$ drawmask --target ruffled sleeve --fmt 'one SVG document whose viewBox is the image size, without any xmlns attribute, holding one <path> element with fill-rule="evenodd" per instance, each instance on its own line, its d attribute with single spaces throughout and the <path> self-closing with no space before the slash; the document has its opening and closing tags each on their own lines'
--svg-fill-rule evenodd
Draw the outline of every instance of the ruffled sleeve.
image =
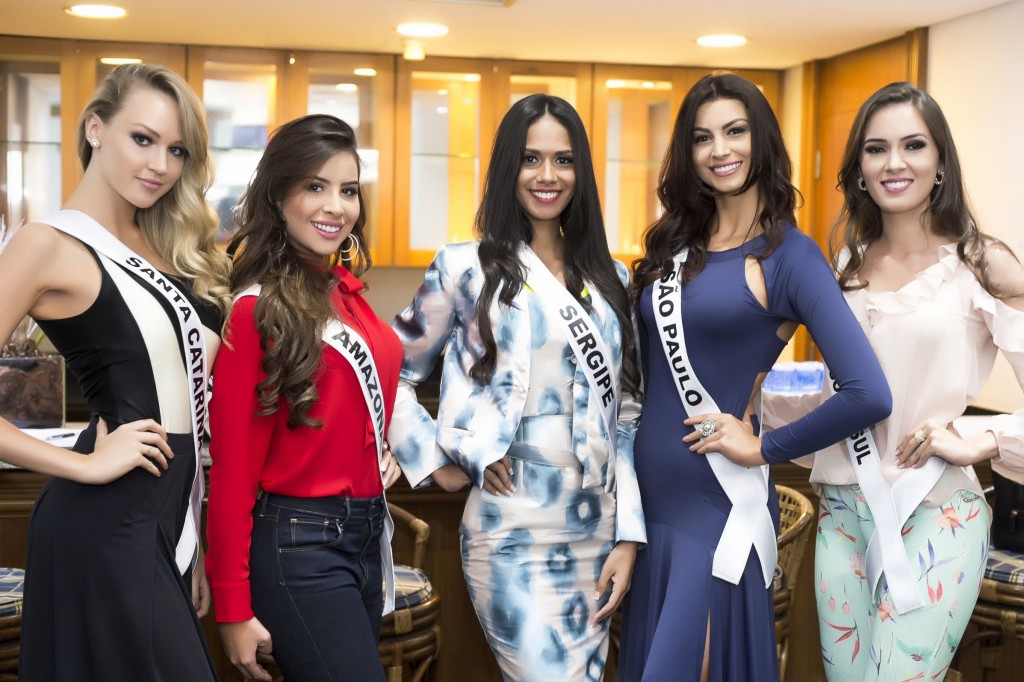
<svg viewBox="0 0 1024 682">
<path fill-rule="evenodd" d="M 976 297 L 976 303 L 992 336 L 992 340 L 1009 362 L 1020 386 L 1024 387 L 1024 312 L 1008 305 L 985 292 L 979 285 L 980 291 Z M 1010 414 L 998 415 L 992 419 L 989 429 L 996 437 L 999 453 L 992 461 L 992 468 L 1008 478 L 1024 484 L 1024 407 Z"/>
</svg>

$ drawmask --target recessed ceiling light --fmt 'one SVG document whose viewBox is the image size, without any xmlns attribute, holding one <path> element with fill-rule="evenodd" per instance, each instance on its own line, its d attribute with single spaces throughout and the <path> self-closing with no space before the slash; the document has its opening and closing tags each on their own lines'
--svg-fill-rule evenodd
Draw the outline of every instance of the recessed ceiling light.
<svg viewBox="0 0 1024 682">
<path fill-rule="evenodd" d="M 708 35 L 699 37 L 696 41 L 698 45 L 705 47 L 737 47 L 746 44 L 747 40 L 744 36 L 723 34 L 721 35 Z"/>
<path fill-rule="evenodd" d="M 353 93 L 358 91 L 358 86 L 353 83 L 340 83 L 335 86 L 337 91 Z"/>
<path fill-rule="evenodd" d="M 625 86 L 625 81 L 620 79 L 608 79 L 605 84 L 607 88 L 621 88 Z"/>
<path fill-rule="evenodd" d="M 102 64 L 116 66 L 128 64 L 133 64 L 142 63 L 143 60 L 139 58 L 115 57 L 103 57 L 99 59 Z"/>
<path fill-rule="evenodd" d="M 448 34 L 448 27 L 439 24 L 425 23 L 404 23 L 397 26 L 396 30 L 401 35 L 414 38 L 438 37 Z"/>
<path fill-rule="evenodd" d="M 373 77 L 377 75 L 377 71 L 372 68 L 356 68 L 353 72 L 354 75 L 366 77 Z"/>
<path fill-rule="evenodd" d="M 69 15 L 82 18 L 111 19 L 123 18 L 127 14 L 126 10 L 120 7 L 110 5 L 90 4 L 83 4 L 79 5 L 65 6 L 64 11 Z"/>
</svg>

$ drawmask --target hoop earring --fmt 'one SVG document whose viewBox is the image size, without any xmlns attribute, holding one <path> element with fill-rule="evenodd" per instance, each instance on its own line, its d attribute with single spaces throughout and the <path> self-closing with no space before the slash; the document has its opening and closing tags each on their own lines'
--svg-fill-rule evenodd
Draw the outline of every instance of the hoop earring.
<svg viewBox="0 0 1024 682">
<path fill-rule="evenodd" d="M 859 176 L 857 182 L 857 186 L 860 191 L 867 191 L 867 187 L 865 179 L 861 176 Z"/>
<path fill-rule="evenodd" d="M 285 254 L 287 250 L 288 242 L 287 236 L 282 232 L 282 239 L 279 246 L 274 253 L 275 258 L 279 261 L 283 260 Z"/>
<path fill-rule="evenodd" d="M 940 169 L 937 173 L 934 183 L 936 186 L 940 186 L 944 182 L 945 176 L 945 171 Z"/>
<path fill-rule="evenodd" d="M 353 261 L 357 259 L 361 252 L 361 247 L 360 240 L 350 233 L 339 249 L 338 253 L 341 261 Z"/>
</svg>

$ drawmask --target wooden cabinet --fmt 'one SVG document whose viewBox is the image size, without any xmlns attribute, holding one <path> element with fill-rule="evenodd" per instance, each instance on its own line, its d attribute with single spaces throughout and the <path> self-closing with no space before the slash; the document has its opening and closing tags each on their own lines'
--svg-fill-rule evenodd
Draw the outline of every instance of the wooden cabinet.
<svg viewBox="0 0 1024 682">
<path fill-rule="evenodd" d="M 27 206 L 16 182 L 0 183 L 0 199 L 7 222 L 38 217 L 59 206 L 79 180 L 82 171 L 73 146 L 79 114 L 98 83 L 113 67 L 104 58 L 136 59 L 163 64 L 184 75 L 206 107 L 217 178 L 207 197 L 222 220 L 221 242 L 228 240 L 233 227 L 232 209 L 249 181 L 271 132 L 282 123 L 308 113 L 331 113 L 352 124 L 358 136 L 372 256 L 376 264 L 423 267 L 443 243 L 475 238 L 474 220 L 497 126 L 512 102 L 531 93 L 543 92 L 563 97 L 577 108 L 590 136 L 611 251 L 627 263 L 640 254 L 642 232 L 658 216 L 657 179 L 678 108 L 687 90 L 708 69 L 683 67 L 650 67 L 478 59 L 432 58 L 415 62 L 388 55 L 74 41 L 50 39 L 0 38 L 0 69 L 9 80 L 18 69 L 36 79 L 60 83 L 49 113 L 60 121 L 41 142 L 33 158 L 50 155 L 42 165 L 60 163 L 60 184 L 38 180 L 39 172 L 24 172 L 40 208 Z M 0 144 L 5 145 L 4 174 L 11 165 L 12 134 L 10 125 L 27 99 L 20 94 L 14 107 L 0 103 Z M 780 101 L 781 77 L 776 71 L 740 71 L 759 84 L 774 106 Z"/>
</svg>

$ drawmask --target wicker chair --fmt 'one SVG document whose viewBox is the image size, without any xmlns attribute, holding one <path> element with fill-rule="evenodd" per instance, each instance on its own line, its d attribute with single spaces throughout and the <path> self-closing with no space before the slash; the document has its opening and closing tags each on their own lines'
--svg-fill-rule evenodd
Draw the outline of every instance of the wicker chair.
<svg viewBox="0 0 1024 682">
<path fill-rule="evenodd" d="M 429 580 L 421 569 L 430 532 L 429 525 L 398 506 L 388 502 L 389 510 L 395 522 L 396 535 L 404 532 L 412 535 L 413 549 L 412 565 L 396 565 L 396 607 L 394 612 L 383 618 L 378 651 L 388 682 L 404 682 L 406 665 L 411 669 L 410 682 L 422 682 L 430 672 L 440 649 L 440 597 L 433 590 Z M 271 674 L 274 682 L 285 682 L 271 655 L 259 654 L 257 659 Z"/>
<path fill-rule="evenodd" d="M 785 676 L 789 646 L 789 638 L 793 609 L 793 598 L 799 569 L 813 525 L 814 509 L 807 497 L 786 486 L 776 485 L 780 507 L 780 526 L 778 540 L 778 557 L 774 600 L 776 633 L 779 656 L 780 679 L 785 680 Z"/>
<path fill-rule="evenodd" d="M 15 568 L 0 568 L 0 682 L 18 682 L 18 668 L 20 648 L 21 619 L 24 577 L 24 570 Z"/>
<path fill-rule="evenodd" d="M 378 653 L 386 670 L 388 682 L 403 682 L 406 665 L 411 669 L 411 682 L 422 682 L 431 670 L 440 649 L 440 598 L 421 569 L 430 532 L 429 525 L 401 508 L 389 503 L 389 508 L 396 523 L 396 534 L 405 527 L 413 536 L 413 558 L 411 566 L 396 565 L 396 607 L 393 613 L 385 617 L 382 623 Z"/>
</svg>

